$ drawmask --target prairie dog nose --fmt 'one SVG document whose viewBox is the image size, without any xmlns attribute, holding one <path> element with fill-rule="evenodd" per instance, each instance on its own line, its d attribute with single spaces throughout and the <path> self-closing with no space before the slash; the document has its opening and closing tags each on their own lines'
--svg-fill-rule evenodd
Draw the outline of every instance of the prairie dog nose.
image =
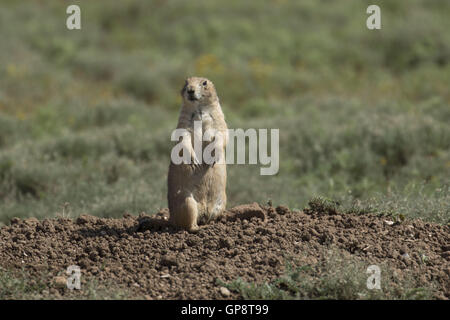
<svg viewBox="0 0 450 320">
<path fill-rule="evenodd" d="M 188 99 L 192 101 L 198 100 L 199 99 L 198 92 L 195 91 L 195 87 L 193 87 L 189 86 L 186 91 L 188 96 Z"/>
</svg>

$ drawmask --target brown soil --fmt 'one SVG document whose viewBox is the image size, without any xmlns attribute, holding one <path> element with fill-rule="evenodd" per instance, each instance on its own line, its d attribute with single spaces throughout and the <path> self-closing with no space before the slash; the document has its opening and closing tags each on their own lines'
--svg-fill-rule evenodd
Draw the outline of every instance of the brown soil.
<svg viewBox="0 0 450 320">
<path fill-rule="evenodd" d="M 286 257 L 296 257 L 297 263 L 314 265 L 324 258 L 328 249 L 332 246 L 342 253 L 355 257 L 368 264 L 387 263 L 398 274 L 406 273 L 415 277 L 419 284 L 433 282 L 437 285 L 437 298 L 450 299 L 449 277 L 450 271 L 450 226 L 432 224 L 417 220 L 391 224 L 386 217 L 316 212 L 309 210 L 302 212 L 292 212 L 286 207 L 261 207 L 257 203 L 233 208 L 217 221 L 204 227 L 196 234 L 173 230 L 167 223 L 167 209 L 152 216 L 141 214 L 138 218 L 127 214 L 121 219 L 108 219 L 91 216 L 81 216 L 75 221 L 66 218 L 38 220 L 33 218 L 24 220 L 13 219 L 10 226 L 0 228 L 0 266 L 12 271 L 24 270 L 31 277 L 47 276 L 52 292 L 58 296 L 74 294 L 57 283 L 64 282 L 61 277 L 69 265 L 81 266 L 83 283 L 93 277 L 100 283 L 114 283 L 135 292 L 137 296 L 156 299 L 208 299 L 239 298 L 238 294 L 222 288 L 217 284 L 216 279 L 231 282 L 239 277 L 246 281 L 259 283 L 268 282 L 282 275 L 285 270 Z M 425 264 L 423 254 L 427 256 Z"/>
</svg>

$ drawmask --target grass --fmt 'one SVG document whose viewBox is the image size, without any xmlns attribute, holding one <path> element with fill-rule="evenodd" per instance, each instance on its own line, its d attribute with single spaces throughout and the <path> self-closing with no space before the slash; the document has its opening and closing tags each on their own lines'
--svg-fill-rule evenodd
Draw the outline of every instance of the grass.
<svg viewBox="0 0 450 320">
<path fill-rule="evenodd" d="M 0 300 L 9 299 L 39 299 L 37 292 L 44 290 L 46 287 L 44 283 L 38 282 L 31 283 L 31 282 L 26 280 L 26 279 L 23 275 L 19 276 L 14 276 L 10 272 L 0 268 Z"/>
<path fill-rule="evenodd" d="M 14 273 L 10 271 L 0 268 L 0 300 L 40 300 L 44 299 L 49 300 L 58 300 L 63 298 L 57 291 L 51 283 L 51 280 L 44 274 L 40 277 L 31 277 L 24 271 Z M 75 289 L 70 293 L 64 295 L 64 299 L 108 300 L 129 299 L 141 299 L 144 298 L 131 293 L 128 290 L 118 287 L 112 283 L 104 283 L 100 284 L 96 279 L 88 279 L 82 286 L 80 290 Z"/>
<path fill-rule="evenodd" d="M 431 299 L 434 290 L 432 282 L 428 287 L 419 287 L 411 276 L 400 278 L 386 266 L 381 266 L 381 289 L 368 289 L 366 284 L 368 276 L 366 272 L 367 265 L 353 258 L 345 257 L 337 250 L 330 249 L 328 256 L 323 261 L 316 264 L 296 266 L 293 262 L 287 261 L 284 275 L 272 281 L 259 284 L 246 282 L 239 278 L 229 283 L 217 280 L 218 285 L 222 285 L 233 291 L 238 293 L 245 299 L 256 300 L 260 299 L 269 300 L 313 299 L 340 300 L 405 300 L 412 300 Z"/>
<path fill-rule="evenodd" d="M 351 196 L 342 198 L 342 202 L 322 197 L 314 197 L 308 203 L 308 207 L 304 210 L 310 210 L 314 212 L 323 212 L 329 214 L 333 214 L 340 212 L 359 215 L 364 214 L 372 214 L 380 216 L 390 216 L 403 221 L 406 217 L 411 218 L 419 218 L 440 223 L 449 224 L 448 207 L 449 196 L 446 190 L 439 189 L 434 193 L 427 197 L 419 191 L 414 190 L 414 192 L 400 196 L 395 194 L 388 196 L 379 195 L 362 201 Z M 441 194 L 444 190 L 445 194 Z"/>
</svg>

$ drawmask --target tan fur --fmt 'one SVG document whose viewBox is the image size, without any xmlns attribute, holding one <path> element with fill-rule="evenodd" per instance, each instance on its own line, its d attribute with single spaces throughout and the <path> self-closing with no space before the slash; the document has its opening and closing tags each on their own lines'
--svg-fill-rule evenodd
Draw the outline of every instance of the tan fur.
<svg viewBox="0 0 450 320">
<path fill-rule="evenodd" d="M 190 151 L 190 156 L 193 160 L 191 164 L 182 164 L 176 165 L 171 162 L 168 175 L 168 200 L 170 215 L 170 222 L 175 226 L 192 232 L 197 231 L 199 223 L 206 223 L 223 213 L 226 206 L 226 177 L 225 148 L 227 141 L 227 127 L 215 88 L 212 82 L 205 78 L 191 77 L 186 80 L 185 85 L 181 93 L 183 101 L 177 127 L 186 129 L 190 135 L 184 140 Z M 223 138 L 220 147 L 220 163 L 208 164 L 203 160 L 203 164 L 197 164 L 194 149 L 194 120 L 201 120 L 203 133 L 210 128 L 218 131 Z M 202 151 L 206 146 L 210 142 L 203 142 Z M 195 99 L 191 101 L 189 91 Z"/>
</svg>

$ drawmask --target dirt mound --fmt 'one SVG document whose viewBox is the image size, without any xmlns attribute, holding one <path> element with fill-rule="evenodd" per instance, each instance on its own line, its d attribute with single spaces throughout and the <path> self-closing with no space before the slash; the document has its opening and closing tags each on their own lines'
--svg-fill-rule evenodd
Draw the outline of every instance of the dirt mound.
<svg viewBox="0 0 450 320">
<path fill-rule="evenodd" d="M 436 295 L 440 298 L 450 298 L 449 280 L 450 240 L 449 226 L 431 224 L 418 220 L 394 223 L 383 217 L 322 212 L 310 209 L 303 212 L 292 212 L 286 207 L 265 207 L 254 203 L 233 208 L 218 220 L 204 227 L 196 234 L 173 230 L 167 223 L 168 211 L 164 210 L 152 216 L 142 214 L 138 217 L 127 214 L 121 219 L 107 219 L 84 215 L 74 221 L 66 218 L 38 220 L 33 218 L 24 220 L 13 219 L 10 226 L 0 228 L 0 266 L 11 271 L 23 270 L 31 277 L 41 278 L 45 275 L 52 293 L 61 296 L 75 294 L 63 287 L 65 270 L 69 265 L 79 265 L 82 273 L 82 284 L 93 278 L 99 283 L 113 283 L 124 287 L 136 293 L 136 297 L 190 299 L 209 299 L 240 298 L 239 294 L 220 287 L 216 279 L 229 283 L 239 277 L 245 281 L 260 283 L 272 280 L 284 274 L 287 256 L 293 258 L 298 265 L 314 265 L 324 258 L 330 247 L 336 248 L 340 253 L 356 257 L 367 264 L 387 263 L 398 274 L 406 273 L 415 277 L 418 284 L 436 282 Z"/>
</svg>

